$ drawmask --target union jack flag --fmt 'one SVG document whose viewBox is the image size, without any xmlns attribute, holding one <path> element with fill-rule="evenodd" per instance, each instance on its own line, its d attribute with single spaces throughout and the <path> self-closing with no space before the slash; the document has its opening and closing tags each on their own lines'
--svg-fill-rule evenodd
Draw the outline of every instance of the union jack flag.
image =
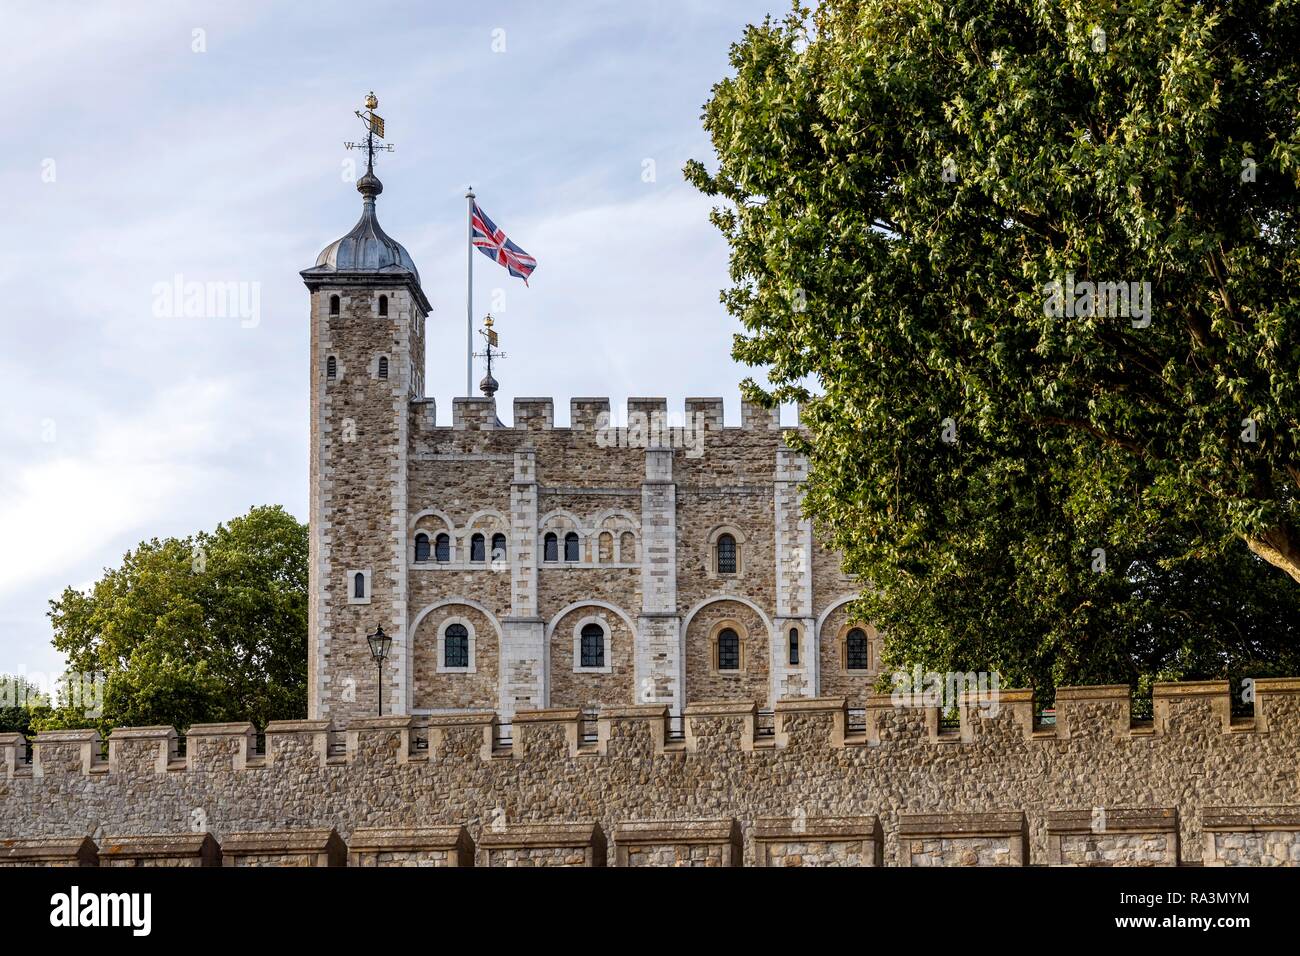
<svg viewBox="0 0 1300 956">
<path fill-rule="evenodd" d="M 536 260 L 506 237 L 505 233 L 494 224 L 474 201 L 471 223 L 473 244 L 482 253 L 508 269 L 511 276 L 523 279 L 528 285 L 528 278 L 536 267 Z"/>
</svg>

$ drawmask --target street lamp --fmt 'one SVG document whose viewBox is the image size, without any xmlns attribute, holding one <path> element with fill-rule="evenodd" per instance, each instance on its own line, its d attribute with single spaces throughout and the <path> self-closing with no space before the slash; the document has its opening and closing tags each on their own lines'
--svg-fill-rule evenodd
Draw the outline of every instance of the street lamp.
<svg viewBox="0 0 1300 956">
<path fill-rule="evenodd" d="M 382 702 L 383 663 L 387 656 L 393 640 L 384 633 L 381 624 L 374 634 L 368 635 L 367 639 L 372 657 L 378 668 L 378 715 L 383 716 Z"/>
</svg>

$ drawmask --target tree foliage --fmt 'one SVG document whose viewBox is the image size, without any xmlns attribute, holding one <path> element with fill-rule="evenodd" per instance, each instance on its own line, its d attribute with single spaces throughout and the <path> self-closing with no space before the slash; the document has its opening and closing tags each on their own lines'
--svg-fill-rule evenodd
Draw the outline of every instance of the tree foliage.
<svg viewBox="0 0 1300 956">
<path fill-rule="evenodd" d="M 853 572 L 874 584 L 862 607 L 887 629 L 895 658 L 1006 669 L 1030 682 L 1222 673 L 1277 662 L 1295 642 L 1300 558 L 1300 354 L 1296 203 L 1300 171 L 1300 11 L 1288 2 L 1136 0 L 1120 5 L 1069 0 L 836 0 L 749 28 L 730 53 L 735 74 L 716 85 L 703 117 L 719 158 L 716 172 L 692 161 L 687 178 L 722 202 L 712 217 L 730 243 L 732 286 L 722 300 L 744 325 L 734 355 L 767 371 L 767 384 L 746 383 L 754 397 L 802 403 L 812 467 L 807 506 Z M 1086 281 L 1150 289 L 1149 310 L 1052 293 Z"/>
<path fill-rule="evenodd" d="M 273 719 L 301 718 L 306 711 L 306 653 L 308 558 L 308 529 L 278 506 L 264 506 L 193 537 L 144 541 L 86 592 L 67 588 L 59 599 L 50 602 L 55 648 L 67 654 L 70 672 L 104 675 L 102 716 L 83 720 L 83 725 L 173 725 L 183 729 L 194 722 L 252 721 L 261 726 Z"/>
</svg>

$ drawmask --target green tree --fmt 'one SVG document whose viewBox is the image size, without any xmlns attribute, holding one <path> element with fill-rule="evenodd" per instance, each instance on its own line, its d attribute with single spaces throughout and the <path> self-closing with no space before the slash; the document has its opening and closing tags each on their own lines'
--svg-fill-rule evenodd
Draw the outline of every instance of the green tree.
<svg viewBox="0 0 1300 956">
<path fill-rule="evenodd" d="M 143 542 L 84 593 L 68 587 L 59 599 L 50 602 L 55 648 L 67 654 L 70 673 L 103 676 L 102 714 L 83 717 L 84 724 L 101 726 L 170 724 L 184 729 L 192 723 L 251 720 L 260 726 L 273 719 L 302 718 L 306 709 L 306 661 L 308 529 L 277 505 L 255 508 L 208 533 Z M 66 726 L 70 719 L 66 713 L 56 719 Z"/>
<path fill-rule="evenodd" d="M 767 384 L 746 383 L 753 397 L 802 403 L 812 466 L 807 506 L 854 572 L 874 586 L 862 605 L 887 629 L 896 656 L 1023 669 L 1027 680 L 1127 679 L 1133 674 L 1223 673 L 1275 655 L 1277 639 L 1294 641 L 1295 587 L 1280 571 L 1300 581 L 1300 345 L 1295 232 L 1300 149 L 1300 11 L 1294 3 L 1023 0 L 834 0 L 749 29 L 730 53 L 735 75 L 716 85 L 703 117 L 719 158 L 716 172 L 692 161 L 687 178 L 723 202 L 712 215 L 731 246 L 731 285 L 722 300 L 745 327 L 734 355 L 767 371 Z"/>
<path fill-rule="evenodd" d="M 50 708 L 48 698 L 37 685 L 20 675 L 0 675 L 0 732 L 10 733 L 16 732 L 29 736 L 33 733 L 33 721 Z"/>
</svg>

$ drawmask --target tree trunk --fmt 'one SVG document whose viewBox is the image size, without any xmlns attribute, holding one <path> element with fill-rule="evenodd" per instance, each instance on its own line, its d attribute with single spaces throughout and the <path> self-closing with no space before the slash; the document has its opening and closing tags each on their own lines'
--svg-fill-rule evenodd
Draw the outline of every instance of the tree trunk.
<svg viewBox="0 0 1300 956">
<path fill-rule="evenodd" d="M 1259 535 L 1246 537 L 1246 542 L 1252 551 L 1266 561 L 1286 572 L 1300 584 L 1300 537 L 1290 525 L 1281 525 Z"/>
</svg>

